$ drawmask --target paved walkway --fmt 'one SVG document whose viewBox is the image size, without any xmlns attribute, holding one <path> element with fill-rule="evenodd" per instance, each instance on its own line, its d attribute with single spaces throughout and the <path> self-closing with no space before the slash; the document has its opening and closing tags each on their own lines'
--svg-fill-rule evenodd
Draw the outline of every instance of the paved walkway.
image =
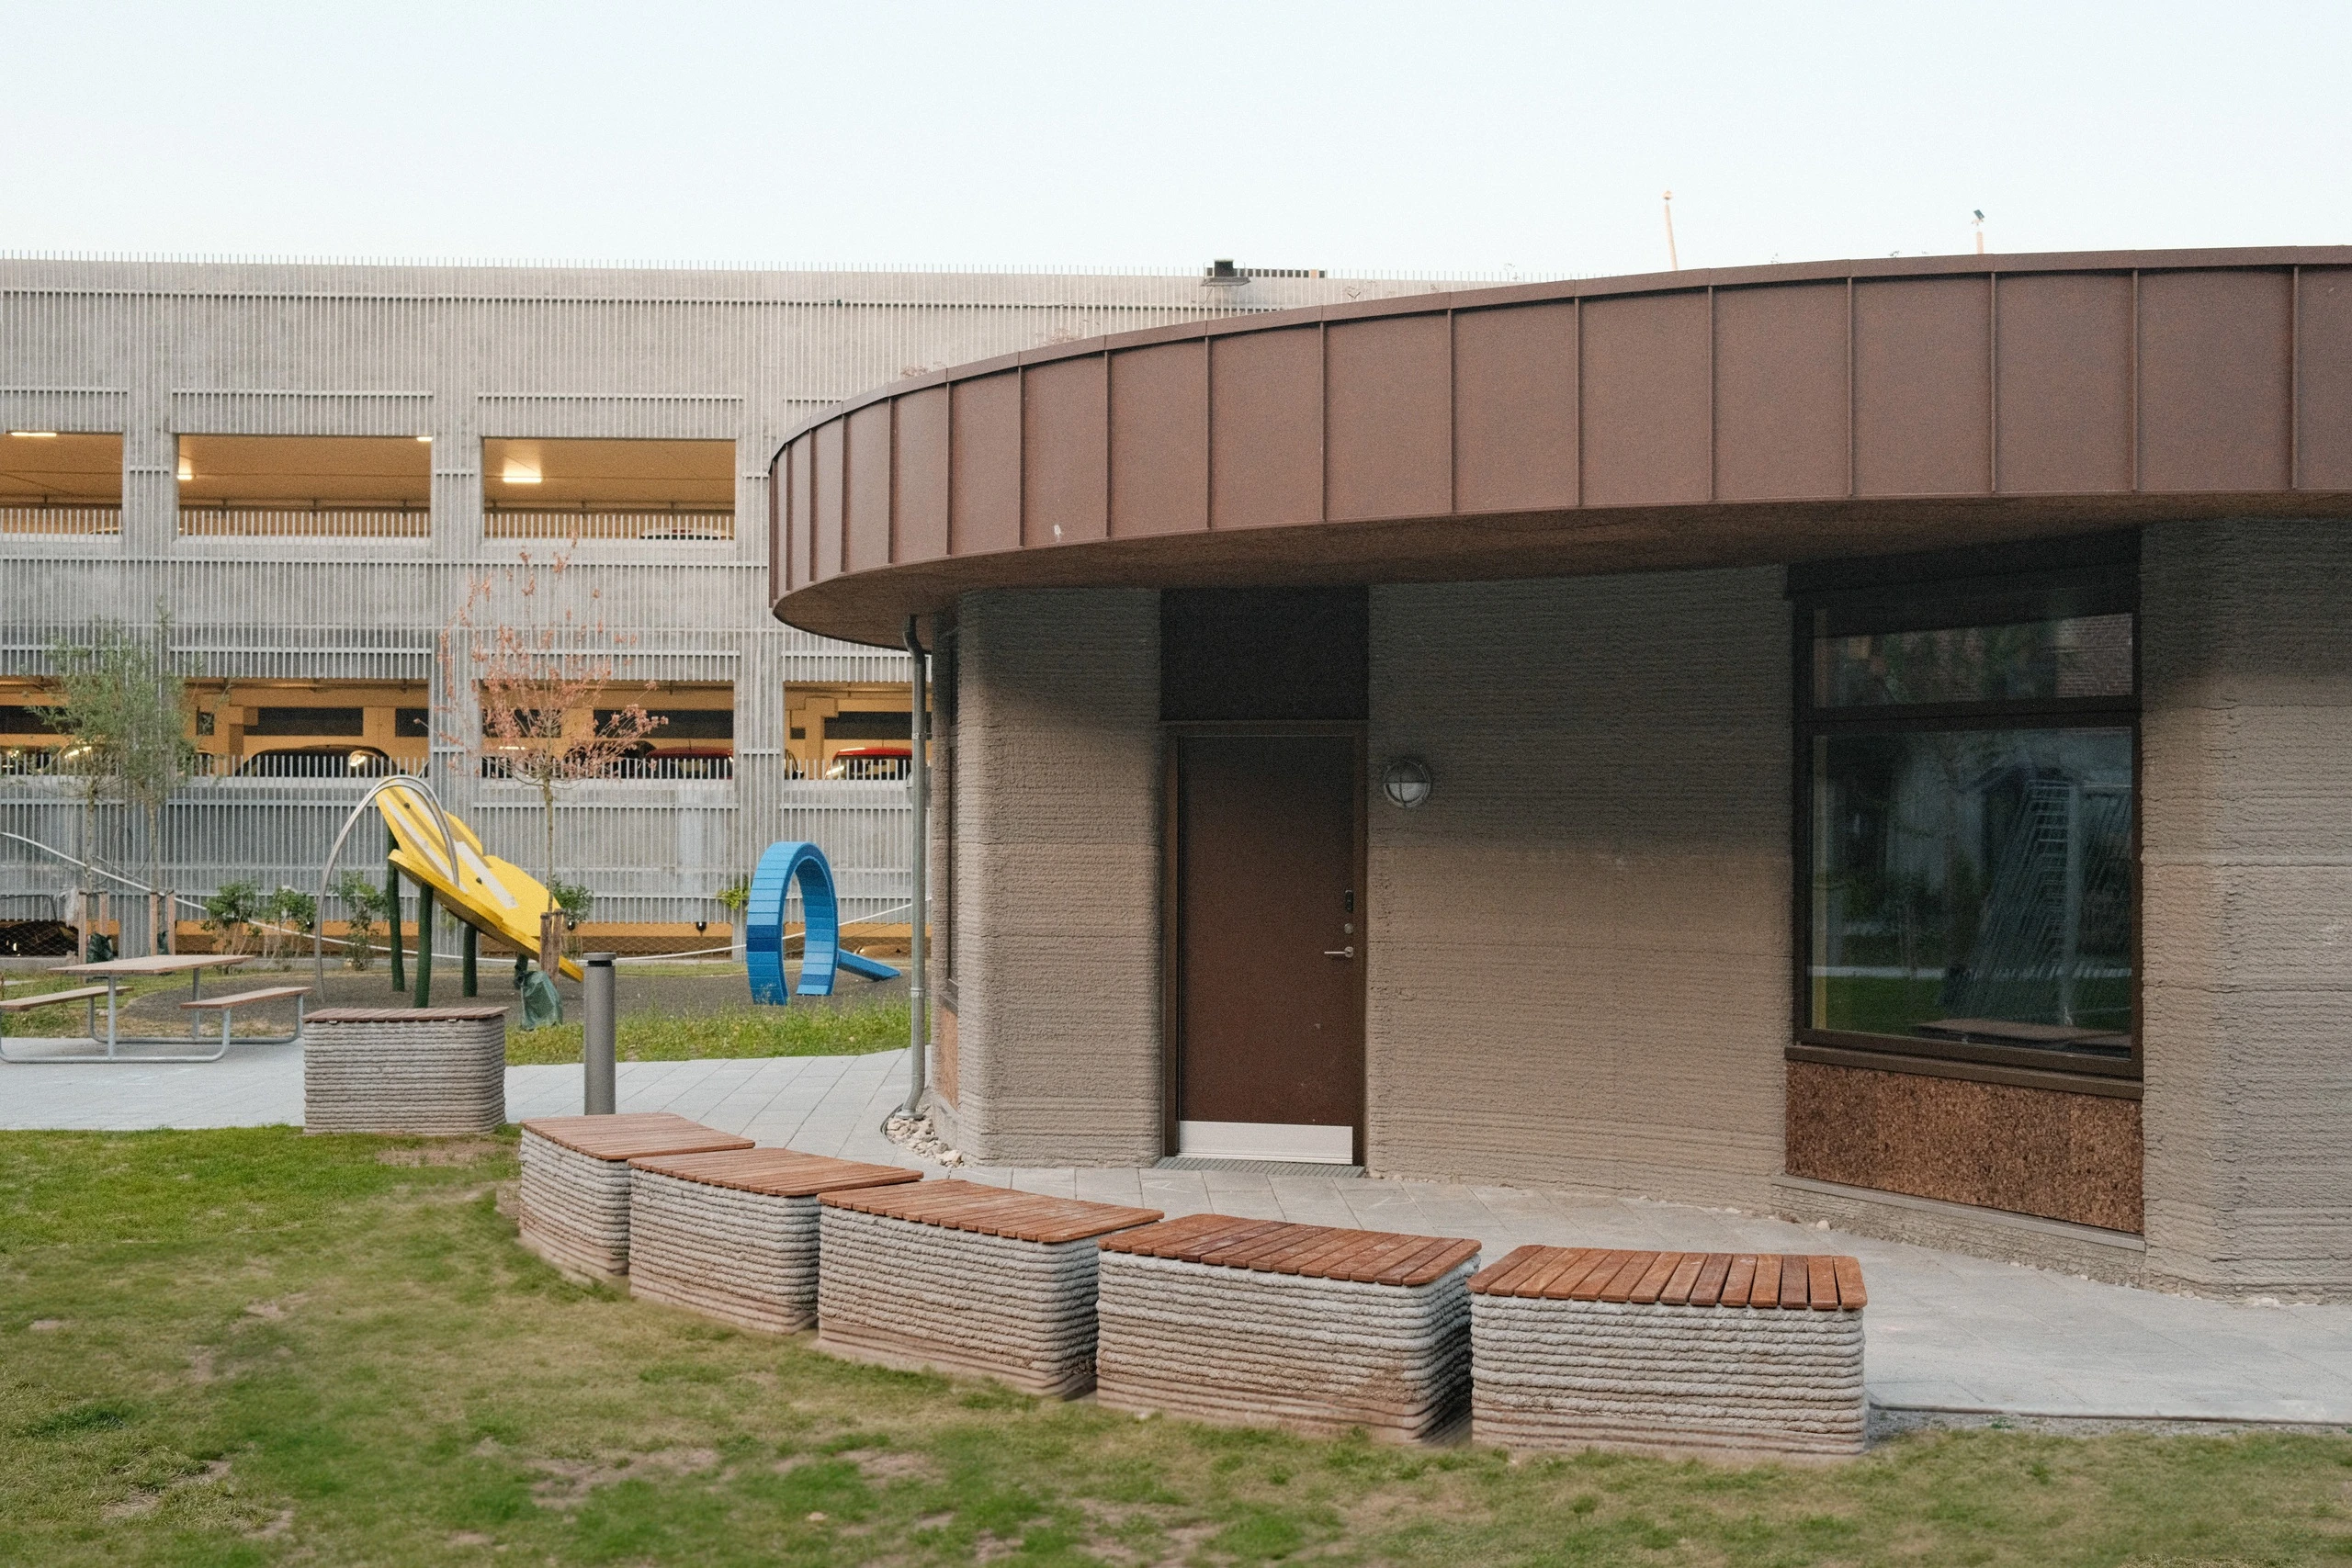
<svg viewBox="0 0 2352 1568">
<path fill-rule="evenodd" d="M 1490 1259 L 1526 1242 L 1684 1249 L 1850 1252 L 1862 1259 L 1871 1290 L 1866 1378 L 1872 1401 L 1883 1410 L 2096 1419 L 2352 1424 L 2352 1306 L 2267 1307 L 2177 1297 L 1725 1212 L 1548 1190 L 1150 1168 L 968 1169 L 958 1174 L 1027 1190 L 1157 1207 L 1173 1215 L 1202 1211 L 1480 1238 Z M 816 1152 L 914 1164 L 879 1134 L 879 1122 L 903 1092 L 905 1056 L 903 1052 L 859 1056 L 621 1064 L 617 1086 L 622 1111 L 668 1110 L 766 1142 Z M 239 1047 L 216 1065 L 118 1066 L 0 1066 L 0 1127 L 127 1129 L 294 1123 L 301 1118 L 300 1054 L 295 1047 Z M 513 1120 L 579 1110 L 580 1068 L 510 1067 L 506 1097 Z"/>
</svg>

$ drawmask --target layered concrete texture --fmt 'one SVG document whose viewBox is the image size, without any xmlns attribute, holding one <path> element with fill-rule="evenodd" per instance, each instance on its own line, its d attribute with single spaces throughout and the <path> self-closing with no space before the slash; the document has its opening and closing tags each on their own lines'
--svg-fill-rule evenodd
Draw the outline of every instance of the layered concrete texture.
<svg viewBox="0 0 2352 1568">
<path fill-rule="evenodd" d="M 310 1016 L 302 1032 L 304 1127 L 308 1133 L 365 1133 L 445 1135 L 494 1131 L 505 1122 L 505 1009 L 478 1006 L 424 1010 L 350 1008 L 323 1010 Z"/>
<path fill-rule="evenodd" d="M 1159 912 L 1159 595 L 1147 590 L 988 592 L 958 604 L 959 694 L 952 825 L 956 1011 L 954 1105 L 933 1097 L 933 1108 L 967 1157 L 991 1165 L 1134 1164 L 1161 1153 Z"/>
<path fill-rule="evenodd" d="M 1780 570 L 1745 570 L 1500 583 L 1384 587 L 1373 590 L 1371 766 L 1408 753 L 1428 760 L 1436 783 L 1426 804 L 1408 811 L 1374 797 L 1369 822 L 1368 1162 L 1379 1173 L 1555 1184 L 1702 1202 L 1766 1207 L 1781 1157 L 1782 1055 L 1790 1030 L 1790 636 Z"/>
<path fill-rule="evenodd" d="M 1786 1170 L 1792 1176 L 2064 1221 L 2117 1232 L 2138 1233 L 2142 1224 L 2142 1142 L 2140 1105 L 2132 1100 L 1793 1061 L 1788 1065 Z"/>
<path fill-rule="evenodd" d="M 2200 1289 L 2352 1297 L 2352 535 L 2338 522 L 2227 522 L 2158 525 L 2143 536 L 2143 981 L 2147 1267 L 2151 1277 Z"/>
</svg>

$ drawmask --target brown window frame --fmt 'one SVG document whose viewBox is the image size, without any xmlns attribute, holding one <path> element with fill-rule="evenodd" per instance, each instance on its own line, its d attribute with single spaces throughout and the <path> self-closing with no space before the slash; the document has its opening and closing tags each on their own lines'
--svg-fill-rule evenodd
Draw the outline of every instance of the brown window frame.
<svg viewBox="0 0 2352 1568">
<path fill-rule="evenodd" d="M 2142 857 L 2141 627 L 2136 534 L 1791 569 L 1792 709 L 1792 1059 L 2136 1098 L 2143 1074 L 2144 953 Z M 1818 737 L 1860 733 L 2093 728 L 2129 730 L 2132 748 L 2132 1022 L 2128 1057 L 1817 1028 L 1811 1022 L 1814 850 L 1814 743 Z M 2131 695 L 1818 707 L 1814 704 L 1815 644 L 1824 636 L 2115 614 L 2132 616 L 2132 669 Z"/>
</svg>

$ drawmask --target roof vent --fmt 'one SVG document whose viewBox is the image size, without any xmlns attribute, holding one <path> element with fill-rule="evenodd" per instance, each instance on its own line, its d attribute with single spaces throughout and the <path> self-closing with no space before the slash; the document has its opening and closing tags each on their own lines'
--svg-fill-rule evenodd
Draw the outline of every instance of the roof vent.
<svg viewBox="0 0 2352 1568">
<path fill-rule="evenodd" d="M 1328 274 L 1322 269 L 1240 268 L 1231 259 L 1219 259 L 1212 262 L 1204 271 L 1203 280 L 1204 287 L 1239 287 L 1260 278 L 1288 278 L 1313 279 L 1325 277 Z"/>
</svg>

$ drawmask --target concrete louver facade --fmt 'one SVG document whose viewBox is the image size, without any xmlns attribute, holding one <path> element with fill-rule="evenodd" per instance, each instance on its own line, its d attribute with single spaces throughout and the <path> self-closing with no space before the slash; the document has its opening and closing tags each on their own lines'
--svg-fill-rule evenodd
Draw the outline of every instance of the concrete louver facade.
<svg viewBox="0 0 2352 1568">
<path fill-rule="evenodd" d="M 779 626 L 766 614 L 770 454 L 790 427 L 869 384 L 952 363 L 1112 332 L 1440 287 L 1299 276 L 1212 287 L 1191 276 L 194 262 L 0 257 L 0 430 L 115 435 L 121 441 L 119 511 L 98 529 L 72 535 L 33 514 L 17 486 L 0 492 L 0 677 L 34 682 L 49 673 L 49 649 L 107 619 L 153 626 L 159 609 L 172 618 L 174 652 L 209 680 L 277 682 L 379 682 L 426 688 L 454 729 L 471 722 L 469 694 L 447 685 L 436 642 L 479 581 L 563 546 L 486 530 L 483 442 L 505 438 L 723 439 L 735 444 L 733 515 L 728 538 L 590 539 L 571 553 L 579 604 L 625 645 L 628 678 L 733 685 L 733 777 L 596 784 L 573 792 L 560 830 L 568 874 L 598 894 L 598 920 L 675 922 L 723 918 L 710 897 L 778 837 L 813 837 L 835 858 L 851 915 L 904 907 L 910 829 L 899 785 L 793 779 L 786 753 L 786 682 L 904 682 L 905 656 Z M 179 502 L 174 451 L 183 436 L 431 437 L 430 497 L 396 536 L 306 536 L 290 513 L 280 533 L 191 528 Z M 168 813 L 163 857 L 167 886 L 198 898 L 231 879 L 308 884 L 356 792 L 340 779 L 195 779 Z M 435 745 L 434 783 L 503 852 L 537 865 L 537 805 L 521 786 L 469 778 L 454 746 Z M 0 827 L 70 851 L 76 818 L 65 780 L 0 777 Z M 0 840 L 0 919 L 55 918 L 70 879 L 52 856 Z M 147 861 L 135 813 L 103 813 L 99 857 L 130 867 Z"/>
</svg>

